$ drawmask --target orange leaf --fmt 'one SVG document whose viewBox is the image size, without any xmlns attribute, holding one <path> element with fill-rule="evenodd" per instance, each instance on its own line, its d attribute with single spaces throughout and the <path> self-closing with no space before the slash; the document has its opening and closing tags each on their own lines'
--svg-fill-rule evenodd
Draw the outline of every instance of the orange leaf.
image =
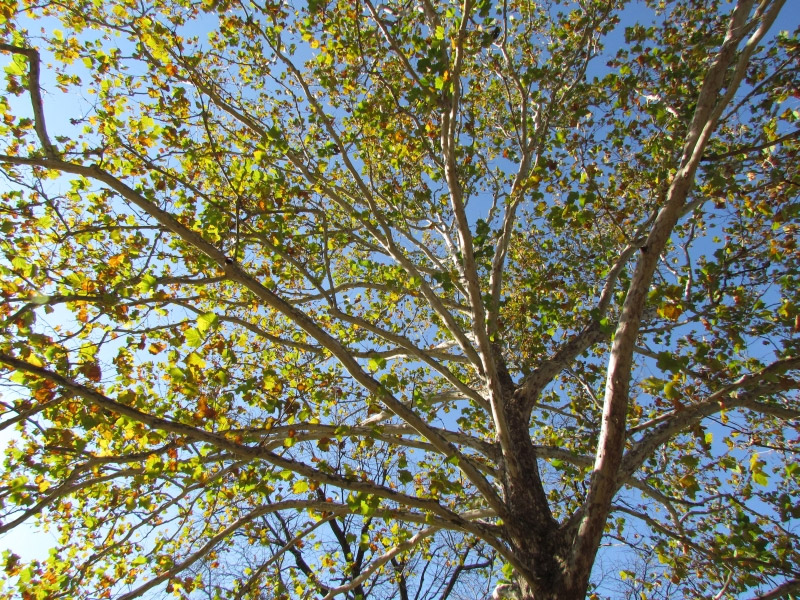
<svg viewBox="0 0 800 600">
<path fill-rule="evenodd" d="M 95 382 L 99 382 L 102 377 L 102 372 L 100 366 L 96 363 L 87 363 L 80 366 L 80 371 L 85 377 L 91 381 Z"/>
<path fill-rule="evenodd" d="M 113 268 L 117 267 L 124 262 L 125 258 L 125 254 L 118 254 L 108 259 L 108 265 Z"/>
</svg>

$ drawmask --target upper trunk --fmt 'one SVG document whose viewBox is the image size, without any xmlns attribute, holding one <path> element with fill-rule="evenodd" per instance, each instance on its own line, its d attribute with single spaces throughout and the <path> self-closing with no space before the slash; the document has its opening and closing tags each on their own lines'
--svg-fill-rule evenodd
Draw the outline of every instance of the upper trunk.
<svg viewBox="0 0 800 600">
<path fill-rule="evenodd" d="M 506 456 L 505 491 L 508 520 L 504 525 L 508 540 L 514 548 L 515 556 L 524 569 L 518 576 L 521 597 L 525 600 L 578 600 L 584 598 L 587 585 L 579 582 L 589 579 L 569 573 L 569 556 L 572 546 L 572 541 L 552 516 L 540 476 L 535 448 L 531 442 L 528 426 L 529 420 L 521 404 L 513 402 L 508 403 L 506 412 L 513 455 Z"/>
</svg>

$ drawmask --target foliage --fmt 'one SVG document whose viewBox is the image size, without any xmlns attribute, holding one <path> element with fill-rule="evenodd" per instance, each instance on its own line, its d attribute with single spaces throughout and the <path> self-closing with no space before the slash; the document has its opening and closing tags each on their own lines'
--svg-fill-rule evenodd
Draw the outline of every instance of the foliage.
<svg viewBox="0 0 800 600">
<path fill-rule="evenodd" d="M 155 593 L 195 598 L 488 598 L 496 582 L 512 580 L 525 598 L 777 597 L 800 590 L 798 423 L 800 329 L 798 104 L 800 49 L 797 33 L 780 32 L 782 1 L 574 2 L 438 2 L 177 0 L 36 2 L 17 0 L 0 5 L 0 38 L 7 94 L 0 99 L 2 198 L 0 363 L 4 365 L 3 427 L 13 431 L 0 481 L 1 533 L 31 520 L 59 538 L 48 558 L 27 563 L 12 552 L 4 554 L 5 598 L 129 598 Z"/>
</svg>

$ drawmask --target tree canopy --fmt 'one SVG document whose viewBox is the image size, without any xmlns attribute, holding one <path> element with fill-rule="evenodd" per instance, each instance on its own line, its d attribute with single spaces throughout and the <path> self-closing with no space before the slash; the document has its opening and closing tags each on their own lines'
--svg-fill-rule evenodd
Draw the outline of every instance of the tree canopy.
<svg viewBox="0 0 800 600">
<path fill-rule="evenodd" d="M 783 0 L 652 1 L 406 0 L 71 0 L 67 2 L 5 1 L 0 7 L 0 45 L 6 92 L 0 99 L 0 352 L 3 428 L 11 432 L 0 482 L 0 534 L 29 522 L 56 535 L 49 556 L 29 561 L 5 551 L 2 598 L 451 599 L 515 595 L 526 600 L 600 598 L 778 598 L 800 593 L 800 381 L 799 125 L 800 43 Z"/>
</svg>

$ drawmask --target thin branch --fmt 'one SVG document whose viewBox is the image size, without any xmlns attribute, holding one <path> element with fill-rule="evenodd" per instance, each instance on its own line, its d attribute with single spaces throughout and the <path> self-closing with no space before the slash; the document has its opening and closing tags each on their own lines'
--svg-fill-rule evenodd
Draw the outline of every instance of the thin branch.
<svg viewBox="0 0 800 600">
<path fill-rule="evenodd" d="M 743 408 L 785 419 L 800 419 L 800 411 L 788 407 L 760 402 L 757 398 L 783 391 L 800 389 L 800 382 L 781 376 L 785 372 L 800 368 L 800 357 L 790 357 L 776 362 L 759 371 L 742 376 L 738 380 L 715 391 L 700 403 L 690 405 L 679 411 L 674 411 L 665 419 L 655 419 L 650 423 L 657 426 L 632 445 L 620 463 L 619 473 L 620 481 L 632 475 L 657 448 L 665 443 L 677 433 L 684 430 L 706 417 L 726 409 Z"/>
<path fill-rule="evenodd" d="M 295 508 L 296 503 L 289 501 L 265 505 L 236 520 L 211 538 L 198 550 L 170 569 L 126 594 L 120 595 L 119 600 L 131 600 L 140 596 L 154 587 L 174 577 L 208 554 L 220 543 L 236 531 L 256 518 L 288 508 Z"/>
<path fill-rule="evenodd" d="M 458 467 L 483 495 L 491 506 L 501 515 L 505 512 L 504 505 L 493 487 L 467 457 L 462 456 L 457 448 L 436 433 L 425 420 L 390 393 L 375 379 L 365 371 L 349 350 L 304 312 L 295 307 L 264 285 L 200 234 L 181 223 L 173 215 L 146 199 L 133 189 L 97 165 L 85 166 L 54 159 L 26 158 L 0 155 L 0 161 L 19 164 L 38 165 L 88 177 L 103 183 L 149 215 L 192 247 L 209 257 L 223 269 L 229 280 L 241 284 L 266 305 L 284 315 L 316 340 L 341 363 L 344 368 L 363 386 L 387 407 L 428 439 L 443 454 L 458 461 Z"/>
<path fill-rule="evenodd" d="M 351 590 L 362 584 L 376 571 L 399 554 L 414 547 L 427 537 L 431 536 L 439 530 L 437 527 L 429 527 L 421 531 L 411 538 L 395 546 L 369 565 L 360 575 L 344 585 L 330 590 L 322 600 L 331 600 L 337 595 Z"/>
<path fill-rule="evenodd" d="M 704 156 L 701 160 L 703 162 L 715 161 L 747 153 L 751 153 L 766 149 L 780 144 L 785 141 L 798 138 L 800 137 L 800 128 L 798 130 L 761 144 L 741 147 L 728 152 L 717 154 L 712 154 Z"/>
<path fill-rule="evenodd" d="M 336 518 L 336 513 L 334 510 L 332 513 L 320 519 L 296 535 L 279 549 L 266 561 L 256 569 L 246 583 L 241 586 L 235 597 L 236 600 L 241 600 L 244 594 L 253 589 L 262 573 L 263 573 L 284 554 L 288 551 L 292 550 L 295 546 L 319 527 L 328 522 Z"/>
<path fill-rule="evenodd" d="M 260 446 L 251 446 L 233 441 L 221 433 L 212 432 L 161 417 L 144 413 L 134 408 L 118 402 L 92 389 L 44 368 L 35 366 L 20 359 L 0 353 L 0 362 L 17 370 L 44 378 L 68 390 L 93 404 L 158 429 L 180 435 L 193 440 L 207 443 L 243 458 L 261 459 L 280 468 L 289 470 L 309 479 L 333 485 L 344 489 L 374 494 L 406 506 L 429 512 L 440 517 L 451 527 L 473 529 L 463 517 L 443 507 L 435 500 L 418 498 L 397 492 L 388 487 L 320 471 L 304 463 L 278 455 Z M 432 431 L 432 435 L 442 439 L 438 433 Z M 454 447 L 449 441 L 445 443 Z"/>
</svg>

